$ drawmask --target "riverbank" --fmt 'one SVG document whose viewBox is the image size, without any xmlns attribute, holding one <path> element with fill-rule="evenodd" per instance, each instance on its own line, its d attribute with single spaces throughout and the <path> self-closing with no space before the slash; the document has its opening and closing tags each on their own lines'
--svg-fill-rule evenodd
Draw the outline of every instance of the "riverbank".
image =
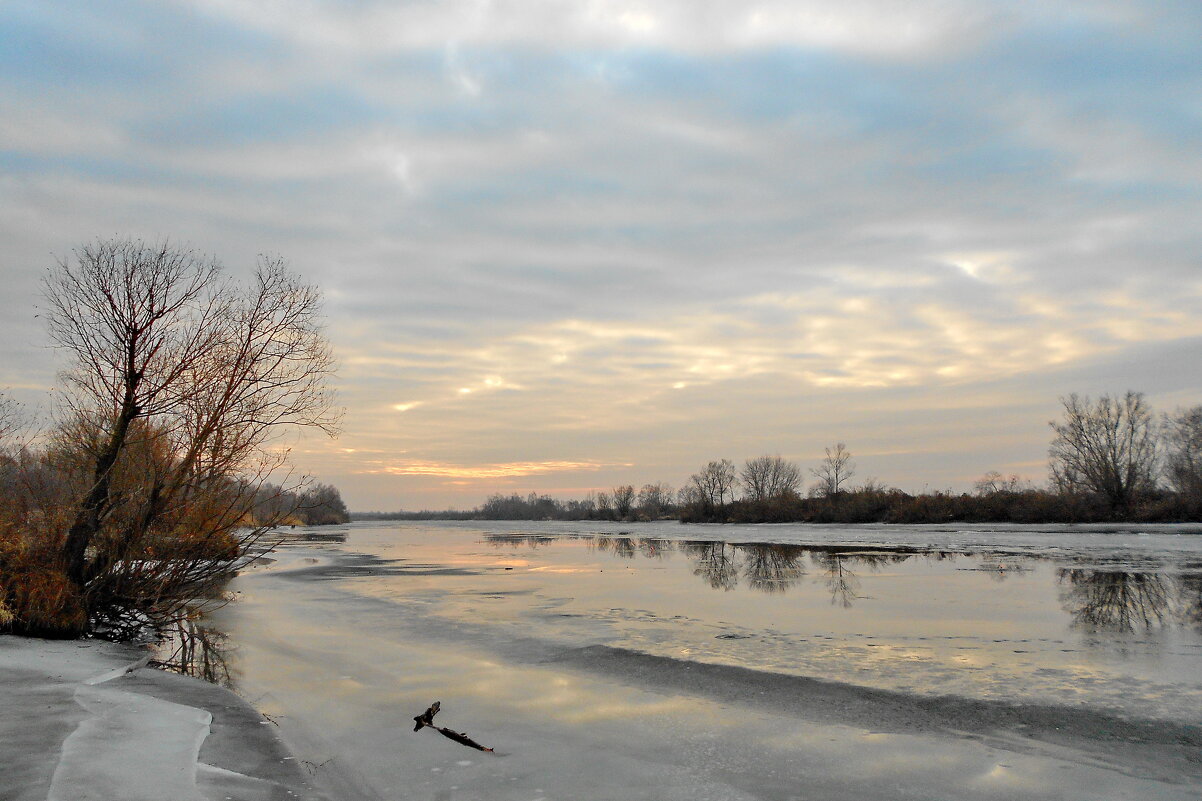
<svg viewBox="0 0 1202 801">
<path fill-rule="evenodd" d="M 55 641 L 0 635 L 0 773 L 4 778 L 0 794 L 7 801 L 156 801 L 328 801 L 327 797 L 313 788 L 303 767 L 290 755 L 271 724 L 242 699 L 227 690 L 202 681 L 145 667 L 149 653 L 133 646 L 96 641 Z"/>
</svg>

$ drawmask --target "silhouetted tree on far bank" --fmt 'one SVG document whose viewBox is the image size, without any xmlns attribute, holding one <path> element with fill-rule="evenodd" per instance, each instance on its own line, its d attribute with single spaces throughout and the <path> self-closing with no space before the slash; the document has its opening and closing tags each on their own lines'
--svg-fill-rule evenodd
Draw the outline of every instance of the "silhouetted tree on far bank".
<svg viewBox="0 0 1202 801">
<path fill-rule="evenodd" d="M 1015 474 L 1006 476 L 995 470 L 990 470 L 974 482 L 974 493 L 981 497 L 1003 494 L 1015 494 L 1031 489 L 1030 482 Z"/>
<path fill-rule="evenodd" d="M 715 515 L 725 508 L 728 498 L 733 499 L 733 492 L 736 476 L 734 464 L 727 459 L 709 461 L 699 472 L 692 475 L 690 481 L 697 491 L 695 499 L 703 505 L 703 512 L 708 515 Z"/>
<path fill-rule="evenodd" d="M 304 525 L 329 525 L 349 522 L 350 516 L 338 489 L 332 485 L 317 483 L 298 489 L 292 489 L 265 482 L 257 488 L 250 518 L 255 524 Z"/>
<path fill-rule="evenodd" d="M 829 447 L 825 448 L 825 457 L 817 468 L 810 471 L 818 480 L 816 487 L 819 494 L 825 497 L 836 498 L 842 490 L 843 485 L 855 475 L 855 464 L 850 453 L 843 442 L 837 442 L 833 449 Z"/>
<path fill-rule="evenodd" d="M 640 516 L 647 520 L 657 520 L 669 513 L 672 508 L 673 489 L 670 485 L 660 482 L 645 484 L 639 491 L 637 505 Z"/>
<path fill-rule="evenodd" d="M 747 461 L 739 474 L 744 491 L 744 499 L 755 502 L 764 502 L 796 496 L 802 480 L 802 473 L 800 467 L 778 455 L 773 456 L 765 455 Z"/>
<path fill-rule="evenodd" d="M 619 520 L 624 520 L 629 519 L 636 499 L 636 491 L 632 485 L 623 485 L 613 488 L 612 495 L 615 514 Z"/>
<path fill-rule="evenodd" d="M 612 497 L 608 492 L 598 492 L 596 498 L 596 504 L 597 514 L 600 519 L 606 520 L 613 519 L 615 514 L 613 504 Z"/>
<path fill-rule="evenodd" d="M 1202 514 L 1202 406 L 1195 406 L 1188 409 L 1180 410 L 1165 418 L 1163 426 L 1165 445 L 1165 473 L 1169 484 L 1179 495 L 1188 509 L 1195 515 Z"/>
<path fill-rule="evenodd" d="M 1097 493 L 1117 512 L 1126 511 L 1135 499 L 1154 490 L 1157 467 L 1157 433 L 1153 418 L 1142 393 L 1128 391 L 1122 398 L 1101 395 L 1096 402 L 1075 393 L 1061 399 L 1064 410 L 1062 421 L 1049 423 L 1056 435 L 1049 450 L 1050 469 L 1053 482 L 1062 493 Z"/>
<path fill-rule="evenodd" d="M 301 491 L 296 512 L 305 525 L 327 525 L 347 522 L 350 518 L 347 509 L 337 488 L 329 484 L 315 483 Z"/>
</svg>

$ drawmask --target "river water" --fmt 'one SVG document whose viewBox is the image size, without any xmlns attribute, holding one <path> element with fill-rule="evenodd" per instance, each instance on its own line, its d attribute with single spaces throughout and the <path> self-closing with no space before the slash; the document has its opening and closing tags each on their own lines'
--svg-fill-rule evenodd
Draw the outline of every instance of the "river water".
<svg viewBox="0 0 1202 801">
<path fill-rule="evenodd" d="M 250 570 L 231 585 L 237 599 L 204 622 L 221 649 L 197 649 L 233 687 L 265 712 L 333 797 L 462 799 L 703 798 L 827 799 L 946 798 L 1189 798 L 1202 796 L 1202 534 L 1198 527 L 696 526 L 676 524 L 423 522 L 358 524 L 298 531 L 269 564 Z M 413 726 L 412 719 L 436 699 L 443 704 L 436 723 L 464 732 L 496 752 L 480 753 Z"/>
</svg>

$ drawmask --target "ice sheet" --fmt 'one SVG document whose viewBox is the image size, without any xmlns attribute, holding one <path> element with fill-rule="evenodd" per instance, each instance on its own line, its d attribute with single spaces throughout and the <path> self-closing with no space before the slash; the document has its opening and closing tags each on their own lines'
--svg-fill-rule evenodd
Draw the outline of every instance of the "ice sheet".
<svg viewBox="0 0 1202 801">
<path fill-rule="evenodd" d="M 1077 537 L 1070 547 L 975 541 L 952 558 L 917 545 L 918 532 L 891 532 L 889 543 L 860 532 L 786 558 L 728 544 L 738 563 L 737 582 L 714 581 L 696 528 L 713 543 L 726 527 L 684 527 L 669 539 L 657 528 L 601 527 L 608 540 L 553 524 L 431 526 L 349 526 L 349 541 L 301 544 L 280 551 L 277 563 L 237 580 L 242 599 L 213 617 L 235 646 L 230 665 L 240 692 L 258 700 L 321 779 L 351 798 L 1182 798 L 1199 792 L 1198 632 L 1187 615 L 1194 546 L 1147 544 L 1136 554 L 1125 534 L 1086 534 L 1120 538 L 1103 547 Z M 1104 617 L 1083 626 L 1077 589 L 1109 593 L 1116 584 L 1102 573 L 1159 575 L 1173 592 L 1173 615 L 1115 631 Z M 499 750 L 496 756 L 470 751 L 429 732 L 412 733 L 411 718 L 434 700 L 443 701 L 442 721 Z M 798 531 L 758 527 L 740 542 L 801 539 Z M 831 585 L 859 581 L 847 606 Z M 842 546 L 863 545 L 858 564 Z M 1017 535 L 1044 541 L 1048 531 Z M 1154 538 L 1192 539 L 1163 531 Z"/>
</svg>

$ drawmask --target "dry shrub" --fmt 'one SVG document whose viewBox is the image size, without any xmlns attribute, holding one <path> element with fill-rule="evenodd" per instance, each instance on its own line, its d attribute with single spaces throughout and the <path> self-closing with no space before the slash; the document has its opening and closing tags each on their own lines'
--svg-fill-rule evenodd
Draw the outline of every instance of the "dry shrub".
<svg viewBox="0 0 1202 801">
<path fill-rule="evenodd" d="M 22 537 L 10 531 L 0 539 L 0 630 L 37 636 L 71 638 L 78 637 L 87 629 L 88 618 L 82 597 L 68 578 L 56 554 L 44 547 L 33 547 Z"/>
<path fill-rule="evenodd" d="M 211 594 L 211 588 L 231 573 L 242 552 L 243 540 L 257 530 L 241 527 L 254 493 L 234 481 L 209 481 L 207 490 L 188 485 L 173 493 L 162 492 L 162 477 L 171 463 L 150 430 L 140 426 L 139 436 L 113 470 L 114 504 L 87 552 L 88 580 L 82 593 L 70 579 L 63 555 L 63 541 L 87 484 L 87 451 L 91 444 L 85 428 L 75 423 L 55 432 L 47 448 L 10 456 L 0 465 L 0 608 L 0 630 L 39 636 L 74 637 L 89 631 L 102 636 L 136 636 L 147 623 L 172 620 L 192 598 Z"/>
</svg>

